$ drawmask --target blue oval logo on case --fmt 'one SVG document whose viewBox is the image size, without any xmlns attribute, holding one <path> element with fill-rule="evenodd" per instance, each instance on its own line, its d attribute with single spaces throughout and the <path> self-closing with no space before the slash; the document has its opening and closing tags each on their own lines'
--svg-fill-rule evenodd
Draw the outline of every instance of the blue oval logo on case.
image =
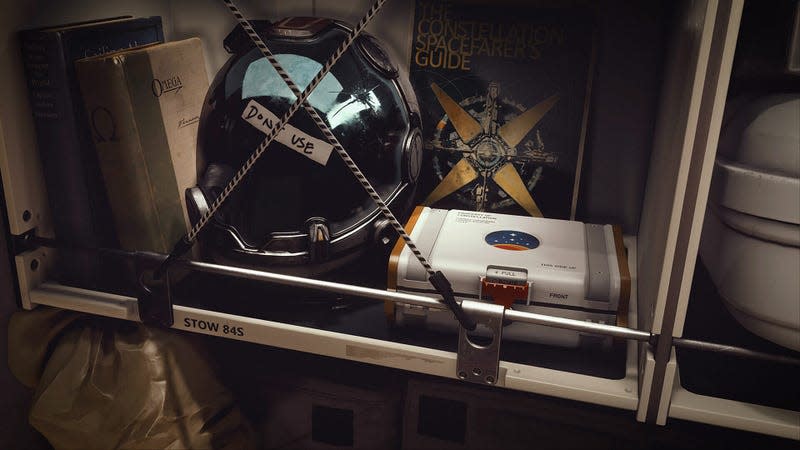
<svg viewBox="0 0 800 450">
<path fill-rule="evenodd" d="M 502 230 L 489 233 L 485 238 L 485 242 L 494 247 L 505 250 L 516 251 L 523 251 L 537 248 L 540 244 L 540 241 L 532 235 L 524 232 L 512 230 Z"/>
</svg>

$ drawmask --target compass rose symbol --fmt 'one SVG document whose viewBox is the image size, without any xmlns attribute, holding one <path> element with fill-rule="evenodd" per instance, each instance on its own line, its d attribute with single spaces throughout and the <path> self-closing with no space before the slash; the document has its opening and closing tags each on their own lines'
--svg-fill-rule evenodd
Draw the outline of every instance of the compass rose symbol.
<svg viewBox="0 0 800 450">
<path fill-rule="evenodd" d="M 500 87 L 493 81 L 488 87 L 483 103 L 483 111 L 473 115 L 462 107 L 468 99 L 462 100 L 461 104 L 455 101 L 435 83 L 430 86 L 448 118 L 439 123 L 438 130 L 442 129 L 448 119 L 458 137 L 444 145 L 441 139 L 434 139 L 433 147 L 438 150 L 458 153 L 462 156 L 425 200 L 424 205 L 431 205 L 478 180 L 474 193 L 477 211 L 484 210 L 488 201 L 489 180 L 532 216 L 541 217 L 542 213 L 530 193 L 515 164 L 554 162 L 558 156 L 538 149 L 531 150 L 520 144 L 559 100 L 558 95 L 553 95 L 502 124 L 498 123 L 498 114 Z M 541 140 L 537 133 L 537 138 L 542 147 Z M 537 177 L 542 170 L 538 168 Z"/>
</svg>

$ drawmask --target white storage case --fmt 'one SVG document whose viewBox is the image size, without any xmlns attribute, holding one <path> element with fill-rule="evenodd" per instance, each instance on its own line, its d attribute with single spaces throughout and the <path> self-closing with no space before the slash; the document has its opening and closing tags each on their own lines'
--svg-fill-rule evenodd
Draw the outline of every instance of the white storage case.
<svg viewBox="0 0 800 450">
<path fill-rule="evenodd" d="M 600 323 L 625 325 L 630 293 L 630 275 L 620 230 L 610 225 L 595 225 L 572 221 L 457 210 L 445 210 L 417 207 L 406 227 L 422 253 L 435 269 L 443 272 L 451 283 L 457 300 L 480 300 L 502 304 L 512 309 Z M 398 241 L 392 254 L 389 267 L 389 286 L 397 291 L 438 296 L 427 280 L 428 274 L 402 241 Z M 585 341 L 611 343 L 610 339 L 584 336 L 575 331 L 514 323 L 504 326 L 503 338 L 570 347 L 576 347 Z M 456 322 L 450 313 L 409 305 L 402 305 L 389 309 L 398 325 L 420 326 L 441 330 L 456 329 Z"/>
</svg>

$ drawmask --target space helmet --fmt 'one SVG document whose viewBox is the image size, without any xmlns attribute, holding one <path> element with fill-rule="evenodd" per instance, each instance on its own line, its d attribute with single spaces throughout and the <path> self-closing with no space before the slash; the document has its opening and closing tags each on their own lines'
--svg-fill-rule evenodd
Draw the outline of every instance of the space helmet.
<svg viewBox="0 0 800 450">
<path fill-rule="evenodd" d="M 299 109 L 221 207 L 199 237 L 205 255 L 217 262 L 311 276 L 330 272 L 370 250 L 389 246 L 394 240 L 392 227 L 381 215 L 379 209 L 303 108 Z M 362 33 L 307 99 L 394 214 L 400 218 L 410 208 L 422 158 L 419 107 L 407 77 L 377 38 Z M 210 205 L 297 98 L 239 25 L 223 41 L 230 56 L 211 84 L 201 113 L 197 144 L 199 167 L 198 186 L 186 190 L 188 214 L 194 224 L 208 210 Z M 350 26 L 338 21 L 316 18 L 288 18 L 276 22 L 252 21 L 253 26 L 293 81 L 303 91 L 351 30 Z"/>
</svg>

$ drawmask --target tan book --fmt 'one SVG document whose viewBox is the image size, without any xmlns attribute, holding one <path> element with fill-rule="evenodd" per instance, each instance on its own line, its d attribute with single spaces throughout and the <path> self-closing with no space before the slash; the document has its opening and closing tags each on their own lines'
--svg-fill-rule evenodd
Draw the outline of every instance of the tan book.
<svg viewBox="0 0 800 450">
<path fill-rule="evenodd" d="M 200 38 L 179 41 L 142 47 L 77 61 L 75 65 L 94 141 L 121 245 L 124 250 L 168 252 L 174 243 L 188 230 L 189 222 L 186 212 L 184 190 L 196 184 L 198 167 L 196 141 L 199 118 L 208 86 L 203 53 Z"/>
</svg>

